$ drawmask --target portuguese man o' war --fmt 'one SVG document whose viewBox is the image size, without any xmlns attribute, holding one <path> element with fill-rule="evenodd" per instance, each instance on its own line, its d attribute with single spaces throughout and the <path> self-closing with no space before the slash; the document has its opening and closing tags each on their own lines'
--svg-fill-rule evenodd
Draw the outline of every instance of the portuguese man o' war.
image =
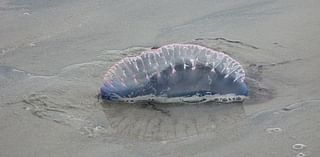
<svg viewBox="0 0 320 157">
<path fill-rule="evenodd" d="M 226 54 L 202 46 L 190 44 L 171 44 L 143 52 L 139 56 L 131 57 L 127 57 L 112 66 L 107 72 L 104 77 L 104 83 L 100 90 L 102 99 L 106 101 L 129 102 L 129 103 L 142 102 L 173 103 L 195 103 L 212 101 L 220 103 L 241 102 L 248 96 L 248 88 L 245 82 L 245 72 L 241 64 Z"/>
</svg>

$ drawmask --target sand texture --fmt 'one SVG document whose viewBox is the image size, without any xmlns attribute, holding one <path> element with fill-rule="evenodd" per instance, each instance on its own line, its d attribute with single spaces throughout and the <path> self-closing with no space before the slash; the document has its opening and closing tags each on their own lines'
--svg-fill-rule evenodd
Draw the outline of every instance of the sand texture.
<svg viewBox="0 0 320 157">
<path fill-rule="evenodd" d="M 253 157 L 286 156 L 320 156 L 320 69 L 320 0 L 207 0 L 199 1 L 165 0 L 161 1 L 147 0 L 106 1 L 96 0 L 63 1 L 59 0 L 1 0 L 0 5 L 0 157 L 43 157 L 132 156 L 139 157 L 162 156 L 197 156 L 201 157 L 224 156 Z M 246 80 L 250 90 L 250 98 L 241 104 L 178 104 L 156 105 L 156 108 L 141 104 L 124 104 L 104 103 L 97 98 L 104 74 L 110 66 L 126 56 L 134 56 L 145 50 L 170 43 L 187 43 L 198 44 L 224 52 L 241 63 L 247 74 Z"/>
</svg>

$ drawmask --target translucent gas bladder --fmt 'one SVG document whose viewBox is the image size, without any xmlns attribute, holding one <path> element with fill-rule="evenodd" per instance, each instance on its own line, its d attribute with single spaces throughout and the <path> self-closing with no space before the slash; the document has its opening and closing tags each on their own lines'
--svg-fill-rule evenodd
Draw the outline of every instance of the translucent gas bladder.
<svg viewBox="0 0 320 157">
<path fill-rule="evenodd" d="M 224 103 L 237 102 L 242 102 L 248 95 L 248 89 L 245 81 L 245 72 L 241 64 L 226 54 L 202 46 L 189 44 L 170 44 L 159 48 L 143 52 L 139 56 L 131 57 L 127 57 L 110 67 L 104 77 L 104 82 L 101 88 L 101 97 L 107 101 L 116 101 L 133 103 L 138 102 L 179 103 L 195 103 L 212 101 Z"/>
</svg>

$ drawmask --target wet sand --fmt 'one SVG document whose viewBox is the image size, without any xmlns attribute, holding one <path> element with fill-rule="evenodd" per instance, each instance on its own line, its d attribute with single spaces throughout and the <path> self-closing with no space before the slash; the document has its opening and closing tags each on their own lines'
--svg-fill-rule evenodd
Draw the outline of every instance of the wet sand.
<svg viewBox="0 0 320 157">
<path fill-rule="evenodd" d="M 288 1 L 266 0 L 257 2 L 253 0 L 227 1 L 220 0 L 210 1 L 132 1 L 67 1 L 32 0 L 27 2 L 16 0 L 3 0 L 0 5 L 0 156 L 10 157 L 23 156 L 180 156 L 296 156 L 301 153 L 307 156 L 320 156 L 320 150 L 320 115 L 320 84 L 318 79 L 320 75 L 318 68 L 320 64 L 320 35 L 319 2 L 315 0 L 302 1 L 294 0 Z M 242 104 L 182 104 L 156 105 L 165 113 L 143 105 L 109 104 L 102 103 L 97 98 L 103 75 L 109 66 L 126 56 L 135 55 L 154 46 L 161 46 L 170 43 L 195 43 L 222 51 L 236 59 L 245 67 L 247 74 L 247 81 L 250 85 L 250 99 Z M 295 148 L 296 144 L 303 144 L 303 148 Z"/>
</svg>

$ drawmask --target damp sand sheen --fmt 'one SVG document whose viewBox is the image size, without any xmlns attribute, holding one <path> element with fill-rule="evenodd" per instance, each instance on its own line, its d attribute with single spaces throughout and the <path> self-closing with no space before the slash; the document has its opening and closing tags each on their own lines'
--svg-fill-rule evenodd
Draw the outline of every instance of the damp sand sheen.
<svg viewBox="0 0 320 157">
<path fill-rule="evenodd" d="M 156 1 L 72 1 L 22 1 L 4 0 L 0 6 L 0 156 L 102 156 L 187 156 L 209 157 L 214 156 L 244 156 L 319 156 L 319 126 L 320 98 L 319 69 L 320 65 L 319 52 L 319 1 L 313 0 L 309 1 L 289 0 L 277 1 L 267 0 L 257 1 L 251 0 L 229 1 Z M 196 54 L 201 54 L 200 49 L 216 52 L 197 56 L 174 53 L 174 57 L 158 61 L 158 55 L 149 55 L 153 52 L 159 52 L 160 57 L 167 49 L 171 51 L 172 47 L 183 47 L 194 46 Z M 244 73 L 232 74 L 232 68 L 222 70 L 230 65 L 228 60 L 239 66 L 238 70 L 242 69 Z M 231 90 L 221 90 L 213 84 L 229 78 L 233 80 L 223 84 Z M 140 56 L 148 51 L 146 58 L 136 62 L 124 60 Z M 131 78 L 127 80 L 118 70 L 126 66 L 124 72 Z M 142 66 L 141 64 L 154 65 L 161 64 L 154 69 Z M 232 101 L 234 96 L 245 97 L 243 101 Z M 224 54 L 225 60 L 213 57 L 216 54 Z M 225 63 L 222 67 L 213 67 L 221 60 Z M 211 65 L 206 58 L 201 57 L 213 55 Z M 234 80 L 245 88 L 235 88 Z M 114 75 L 107 74 L 110 68 L 114 69 Z M 230 102 L 224 104 L 224 99 L 230 96 Z M 219 100 L 213 98 L 219 95 L 224 98 Z M 141 89 L 136 93 L 130 93 L 134 89 Z M 173 86 L 178 82 L 180 86 Z"/>
</svg>

